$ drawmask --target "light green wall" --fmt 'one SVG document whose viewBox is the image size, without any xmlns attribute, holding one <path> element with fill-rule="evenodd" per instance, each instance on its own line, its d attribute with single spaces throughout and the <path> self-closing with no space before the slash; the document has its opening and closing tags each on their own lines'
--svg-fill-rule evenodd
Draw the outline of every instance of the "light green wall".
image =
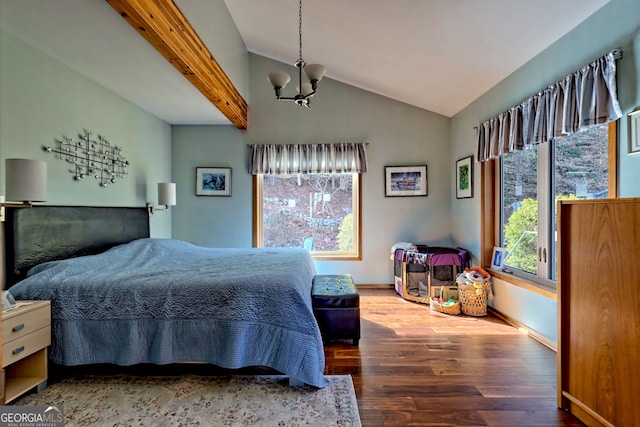
<svg viewBox="0 0 640 427">
<path fill-rule="evenodd" d="M 618 62 L 618 92 L 622 109 L 625 114 L 640 107 L 640 90 L 638 86 L 640 63 L 640 36 L 639 29 L 640 3 L 636 0 L 613 0 L 587 20 L 474 102 L 451 120 L 451 138 L 452 160 L 476 153 L 476 134 L 474 127 L 507 109 L 617 47 L 623 47 L 623 59 Z M 509 284 L 501 283 L 496 292 L 496 298 L 493 302 L 494 307 L 536 330 L 544 336 L 555 342 L 557 333 L 557 314 L 555 301 L 540 297 L 527 291 L 511 289 Z M 455 192 L 451 192 L 452 236 L 454 243 L 468 248 L 475 254 L 479 253 L 481 228 L 480 183 L 479 164 L 475 165 L 474 176 L 475 198 L 456 201 Z M 619 188 L 621 197 L 640 197 L 640 156 L 628 156 L 628 120 L 624 116 L 620 121 L 619 132 Z M 454 174 L 449 178 L 454 182 Z"/>
<path fill-rule="evenodd" d="M 316 262 L 318 271 L 324 273 L 350 272 L 358 283 L 375 284 L 393 284 L 393 274 L 389 248 L 397 241 L 407 241 L 437 245 L 449 245 L 451 232 L 449 192 L 450 186 L 449 175 L 454 165 L 449 161 L 449 118 L 435 114 L 328 79 L 323 80 L 309 110 L 287 102 L 278 102 L 265 76 L 273 70 L 282 69 L 293 75 L 294 67 L 250 54 L 250 81 L 249 128 L 245 132 L 222 126 L 199 127 L 173 126 L 173 171 L 179 187 L 178 205 L 175 209 L 173 236 L 207 246 L 251 246 L 252 180 L 247 171 L 248 153 L 247 143 L 311 143 L 368 142 L 369 172 L 363 175 L 362 205 L 363 219 L 363 261 Z M 384 166 L 426 164 L 428 168 L 428 197 L 386 198 L 384 194 Z M 195 166 L 224 166 L 233 168 L 232 198 L 195 197 Z"/>
<path fill-rule="evenodd" d="M 4 195 L 4 159 L 14 157 L 34 158 L 46 161 L 48 168 L 48 205 L 123 206 L 144 206 L 148 202 L 156 202 L 156 182 L 171 180 L 170 126 L 54 59 L 34 49 L 4 31 L 0 37 L 0 193 Z M 76 138 L 85 129 L 104 136 L 113 144 L 122 147 L 123 154 L 130 162 L 129 175 L 104 188 L 98 186 L 97 180 L 90 178 L 80 181 L 73 181 L 69 164 L 45 152 L 42 147 L 46 145 L 55 145 L 55 140 L 63 136 Z M 153 215 L 151 222 L 152 236 L 167 237 L 171 236 L 171 211 Z"/>
<path fill-rule="evenodd" d="M 177 204 L 173 210 L 173 237 L 208 247 L 252 247 L 252 203 L 251 199 L 252 183 L 251 177 L 246 171 L 246 154 L 247 150 L 245 132 L 230 125 L 217 126 L 172 126 L 172 150 L 173 174 L 177 187 Z M 231 197 L 196 196 L 196 167 L 228 167 L 232 168 Z"/>
</svg>

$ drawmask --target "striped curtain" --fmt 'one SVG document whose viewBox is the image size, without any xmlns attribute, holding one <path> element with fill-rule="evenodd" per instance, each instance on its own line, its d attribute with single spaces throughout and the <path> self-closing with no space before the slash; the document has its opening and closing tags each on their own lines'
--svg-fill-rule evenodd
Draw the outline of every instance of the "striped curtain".
<svg viewBox="0 0 640 427">
<path fill-rule="evenodd" d="M 616 60 L 622 57 L 621 49 L 617 49 L 613 51 L 552 85 L 518 105 L 501 114 L 482 123 L 478 128 L 478 136 L 477 157 L 480 162 L 497 158 L 512 151 L 521 150 L 528 146 L 539 144 L 573 133 L 585 127 L 619 119 L 622 115 L 617 96 L 616 79 Z"/>
<path fill-rule="evenodd" d="M 272 174 L 276 175 L 305 173 L 362 173 L 367 171 L 366 143 L 338 143 L 336 144 L 307 144 L 285 145 L 270 144 L 264 145 L 250 145 L 251 150 L 249 162 L 249 174 Z"/>
</svg>

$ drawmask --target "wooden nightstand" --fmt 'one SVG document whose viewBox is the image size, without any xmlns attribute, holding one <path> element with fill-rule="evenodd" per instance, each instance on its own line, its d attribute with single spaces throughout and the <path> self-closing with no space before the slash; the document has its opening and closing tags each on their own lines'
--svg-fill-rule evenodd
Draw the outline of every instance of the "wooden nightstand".
<svg viewBox="0 0 640 427">
<path fill-rule="evenodd" d="M 30 302 L 31 303 L 2 313 L 2 334 L 3 356 L 2 361 L 6 376 L 5 381 L 5 403 L 10 402 L 26 392 L 36 387 L 39 392 L 46 388 L 48 375 L 47 374 L 48 362 L 47 348 L 51 343 L 51 310 L 49 301 L 18 301 L 18 303 Z"/>
</svg>

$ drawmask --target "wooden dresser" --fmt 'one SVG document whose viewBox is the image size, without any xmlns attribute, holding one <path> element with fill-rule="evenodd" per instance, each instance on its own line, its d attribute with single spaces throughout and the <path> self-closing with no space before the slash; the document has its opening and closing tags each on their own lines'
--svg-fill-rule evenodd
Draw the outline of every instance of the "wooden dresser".
<svg viewBox="0 0 640 427">
<path fill-rule="evenodd" d="M 10 402 L 26 392 L 36 387 L 41 391 L 46 387 L 48 377 L 47 372 L 47 348 L 51 343 L 51 313 L 49 301 L 29 301 L 28 304 L 2 313 L 2 366 L 5 372 L 5 402 Z M 19 301 L 20 304 L 27 301 Z"/>
<path fill-rule="evenodd" d="M 558 406 L 568 410 L 589 426 L 626 427 L 637 427 L 640 419 L 640 406 L 636 400 L 640 393 L 640 199 L 604 199 L 606 200 L 559 201 L 558 218 L 558 240 L 559 248 L 558 271 L 558 305 L 559 321 L 558 352 Z"/>
</svg>

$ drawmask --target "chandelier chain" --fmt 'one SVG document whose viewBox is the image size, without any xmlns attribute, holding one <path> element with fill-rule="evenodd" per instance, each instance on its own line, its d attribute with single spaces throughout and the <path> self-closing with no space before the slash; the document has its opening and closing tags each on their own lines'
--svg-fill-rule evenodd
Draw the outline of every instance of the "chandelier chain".
<svg viewBox="0 0 640 427">
<path fill-rule="evenodd" d="M 302 60 L 302 0 L 299 0 L 299 59 Z"/>
</svg>

